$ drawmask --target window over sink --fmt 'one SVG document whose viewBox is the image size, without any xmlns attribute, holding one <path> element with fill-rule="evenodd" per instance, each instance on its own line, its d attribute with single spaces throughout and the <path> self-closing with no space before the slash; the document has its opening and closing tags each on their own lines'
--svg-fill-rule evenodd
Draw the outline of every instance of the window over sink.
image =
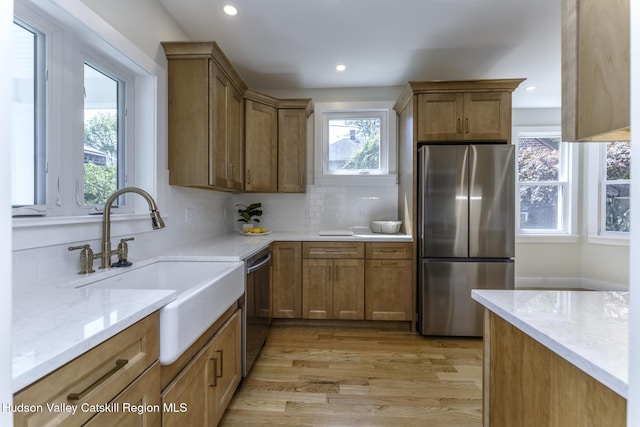
<svg viewBox="0 0 640 427">
<path fill-rule="evenodd" d="M 396 116 L 391 106 L 384 103 L 361 102 L 363 103 L 314 103 L 316 132 L 315 139 L 315 183 L 337 183 L 352 184 L 395 183 Z"/>
</svg>

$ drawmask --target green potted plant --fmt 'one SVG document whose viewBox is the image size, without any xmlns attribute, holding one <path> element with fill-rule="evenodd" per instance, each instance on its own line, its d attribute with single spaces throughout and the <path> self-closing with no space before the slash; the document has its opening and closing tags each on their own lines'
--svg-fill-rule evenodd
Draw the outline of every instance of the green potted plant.
<svg viewBox="0 0 640 427">
<path fill-rule="evenodd" d="M 242 208 L 238 209 L 238 213 L 241 217 L 237 220 L 242 223 L 242 231 L 244 232 L 245 229 L 254 227 L 254 223 L 259 223 L 260 221 L 259 217 L 261 216 L 263 212 L 261 209 L 261 203 L 253 203 L 249 205 L 236 204 L 238 205 L 235 205 Z"/>
</svg>

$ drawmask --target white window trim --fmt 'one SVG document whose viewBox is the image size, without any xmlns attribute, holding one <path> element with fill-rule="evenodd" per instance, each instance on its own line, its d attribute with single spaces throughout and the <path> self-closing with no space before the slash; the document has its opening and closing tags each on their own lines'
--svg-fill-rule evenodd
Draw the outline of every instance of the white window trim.
<svg viewBox="0 0 640 427">
<path fill-rule="evenodd" d="M 629 246 L 630 240 L 630 233 L 610 232 L 602 231 L 601 219 L 602 187 L 600 184 L 600 180 L 603 174 L 603 157 L 605 154 L 605 143 L 589 143 L 586 150 L 588 171 L 597 171 L 597 173 L 587 173 L 587 220 L 588 235 L 587 242 L 593 244 L 599 244 L 615 246 Z"/>
<path fill-rule="evenodd" d="M 394 111 L 392 102 L 320 102 L 314 104 L 314 184 L 321 185 L 396 185 L 397 157 L 396 151 L 397 143 L 397 117 Z M 326 122 L 324 113 L 360 113 L 363 112 L 380 112 L 386 114 L 386 132 L 382 129 L 380 130 L 386 134 L 381 136 L 381 141 L 386 135 L 387 144 L 381 143 L 381 162 L 386 156 L 386 174 L 363 174 L 341 175 L 325 173 L 325 162 L 328 157 L 328 147 L 325 147 L 325 138 L 324 131 Z"/>
<path fill-rule="evenodd" d="M 523 230 L 519 228 L 519 219 L 516 223 L 516 242 L 539 243 L 574 243 L 578 241 L 577 226 L 578 200 L 577 195 L 579 191 L 578 180 L 578 171 L 579 157 L 576 146 L 564 143 L 561 155 L 568 159 L 567 168 L 564 179 L 559 182 L 564 182 L 565 195 L 563 195 L 562 218 L 564 226 L 562 230 Z M 531 126 L 527 127 L 512 127 L 512 140 L 517 144 L 519 136 L 535 135 L 539 136 L 548 135 L 561 135 L 561 126 Z M 516 168 L 516 184 L 515 188 L 516 218 L 520 218 L 519 187 Z"/>
<path fill-rule="evenodd" d="M 36 16 L 49 16 L 69 30 L 81 36 L 82 40 L 90 44 L 99 52 L 110 58 L 115 52 L 122 61 L 122 65 L 133 71 L 135 82 L 135 109 L 136 125 L 132 130 L 136 142 L 132 159 L 136 161 L 135 176 L 135 185 L 146 190 L 153 196 L 163 213 L 163 218 L 167 219 L 164 191 L 159 191 L 158 182 L 169 182 L 166 170 L 166 128 L 166 108 L 158 108 L 166 103 L 166 70 L 121 34 L 83 3 L 73 0 L 14 0 L 15 16 L 29 11 Z M 66 243 L 81 240 L 85 241 L 100 238 L 102 217 L 93 215 L 77 215 L 73 216 L 57 216 L 13 219 L 13 250 L 25 249 Z M 145 201 L 134 195 L 128 200 L 134 207 L 135 214 L 114 214 L 111 220 L 119 224 L 114 231 L 122 230 L 129 235 L 149 231 L 148 208 Z M 57 185 L 53 184 L 47 188 L 47 200 L 56 200 Z M 58 165 L 49 163 L 49 173 L 59 174 Z M 49 97 L 59 98 L 65 94 L 51 92 Z M 74 191 L 59 183 L 60 191 Z M 42 238 L 33 239 L 35 227 Z M 51 22 L 47 19 L 39 18 L 43 22 Z"/>
</svg>

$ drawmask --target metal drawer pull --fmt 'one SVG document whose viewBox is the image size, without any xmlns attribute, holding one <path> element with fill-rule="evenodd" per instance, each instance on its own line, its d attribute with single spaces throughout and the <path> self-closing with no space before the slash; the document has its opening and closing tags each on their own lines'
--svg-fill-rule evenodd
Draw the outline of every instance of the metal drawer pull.
<svg viewBox="0 0 640 427">
<path fill-rule="evenodd" d="M 209 358 L 209 360 L 213 362 L 213 366 L 211 378 L 212 376 L 213 380 L 213 381 L 208 383 L 208 386 L 211 387 L 216 387 L 217 385 L 217 359 L 215 358 Z"/>
<path fill-rule="evenodd" d="M 216 352 L 220 354 L 220 374 L 218 375 L 216 369 L 216 377 L 222 377 L 223 375 L 223 350 L 216 350 Z"/>
<path fill-rule="evenodd" d="M 67 401 L 76 401 L 80 400 L 97 387 L 121 369 L 128 363 L 128 359 L 116 359 L 116 366 L 82 391 L 79 393 L 70 393 L 67 397 Z"/>
</svg>

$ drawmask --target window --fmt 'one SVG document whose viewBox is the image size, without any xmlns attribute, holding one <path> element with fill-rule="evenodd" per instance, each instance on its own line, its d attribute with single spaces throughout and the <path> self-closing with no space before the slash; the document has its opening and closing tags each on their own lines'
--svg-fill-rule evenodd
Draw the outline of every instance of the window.
<svg viewBox="0 0 640 427">
<path fill-rule="evenodd" d="M 326 179 L 330 182 L 351 183 L 376 180 L 378 184 L 391 177 L 395 184 L 395 121 L 389 119 L 391 106 L 369 103 L 316 103 L 316 159 L 315 170 L 316 184 Z M 395 119 L 395 114 L 391 116 Z"/>
<path fill-rule="evenodd" d="M 601 234 L 616 233 L 630 233 L 630 203 L 631 171 L 631 148 L 629 142 L 610 142 L 602 144 L 601 155 L 600 200 L 600 210 L 599 208 Z"/>
<path fill-rule="evenodd" d="M 135 183 L 126 180 L 135 174 L 133 159 L 133 126 L 128 126 L 134 119 L 132 110 L 137 72 L 130 63 L 113 52 L 106 52 L 102 44 L 94 44 L 90 37 L 83 37 L 76 34 L 77 29 L 63 25 L 55 18 L 33 11 L 18 3 L 14 20 L 13 78 L 12 139 L 11 150 L 13 170 L 12 206 L 14 216 L 31 216 L 35 215 L 58 216 L 86 215 L 100 210 L 110 194 L 117 189 Z M 124 195 L 116 203 L 121 213 L 133 213 L 133 204 L 127 205 Z"/>
<path fill-rule="evenodd" d="M 46 203 L 46 150 L 44 134 L 45 126 L 45 48 L 45 35 L 23 21 L 16 21 L 13 26 L 13 43 L 11 65 L 13 83 L 11 161 L 12 167 L 12 204 L 15 208 L 31 214 L 44 211 Z"/>
<path fill-rule="evenodd" d="M 382 113 L 369 112 L 357 113 L 325 113 L 324 117 L 328 149 L 326 154 L 327 158 L 325 174 L 339 174 L 344 175 L 358 173 L 358 174 L 369 173 L 377 174 L 386 172 L 382 165 L 381 150 L 381 128 L 383 117 Z"/>
<path fill-rule="evenodd" d="M 124 154 L 124 115 L 125 107 L 121 104 L 125 98 L 125 83 L 101 70 L 97 66 L 84 63 L 84 205 L 93 206 L 103 206 L 107 199 L 115 190 L 124 186 L 125 179 Z"/>
<path fill-rule="evenodd" d="M 571 205 L 571 189 L 569 183 L 572 150 L 569 144 L 561 142 L 559 132 L 519 132 L 516 139 L 517 143 L 517 193 L 519 200 L 517 207 L 518 234 L 566 234 L 570 233 Z"/>
</svg>

